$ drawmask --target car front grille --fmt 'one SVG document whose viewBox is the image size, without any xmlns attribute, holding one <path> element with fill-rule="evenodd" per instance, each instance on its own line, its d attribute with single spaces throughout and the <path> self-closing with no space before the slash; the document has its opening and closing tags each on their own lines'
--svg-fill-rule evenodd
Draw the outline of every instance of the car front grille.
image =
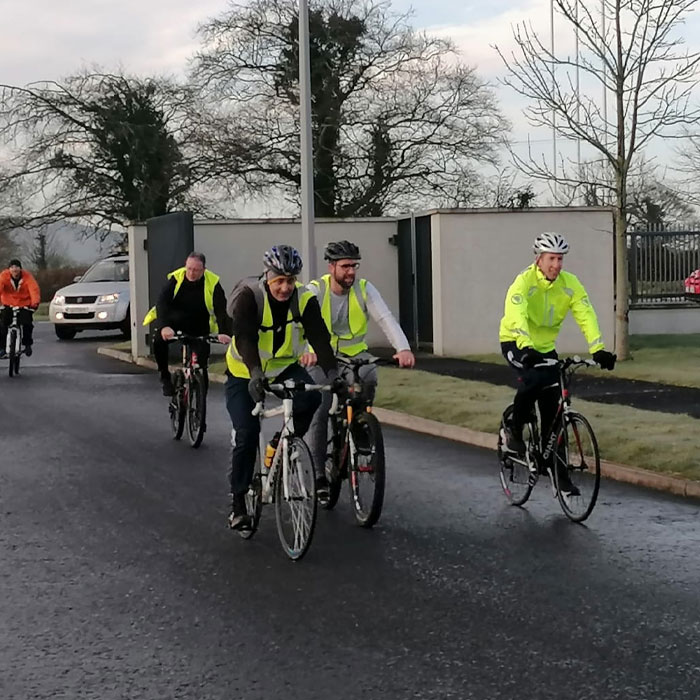
<svg viewBox="0 0 700 700">
<path fill-rule="evenodd" d="M 91 304 L 96 302 L 97 296 L 68 296 L 64 299 L 66 304 Z"/>
<path fill-rule="evenodd" d="M 65 312 L 64 315 L 64 319 L 69 320 L 75 320 L 82 319 L 80 320 L 89 319 L 94 319 L 94 312 L 77 313 Z"/>
</svg>

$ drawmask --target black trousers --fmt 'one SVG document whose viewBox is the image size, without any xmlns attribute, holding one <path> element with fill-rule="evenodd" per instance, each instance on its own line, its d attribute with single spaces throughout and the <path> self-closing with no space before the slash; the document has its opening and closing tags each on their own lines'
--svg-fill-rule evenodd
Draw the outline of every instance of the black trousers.
<svg viewBox="0 0 700 700">
<path fill-rule="evenodd" d="M 260 418 L 250 415 L 255 404 L 248 390 L 249 379 L 229 376 L 225 385 L 226 407 L 230 416 L 233 428 L 231 465 L 229 473 L 231 494 L 243 494 L 247 491 L 253 476 L 260 429 Z M 307 432 L 314 414 L 321 402 L 321 393 L 317 391 L 298 392 L 293 400 L 294 430 L 296 435 L 303 437 Z M 289 379 L 313 383 L 312 379 L 305 369 L 295 363 L 283 371 L 274 381 L 282 381 Z"/>
<path fill-rule="evenodd" d="M 557 367 L 550 367 L 535 369 L 524 368 L 521 361 L 523 354 L 527 351 L 518 349 L 515 342 L 501 342 L 502 353 L 509 364 L 516 372 L 518 376 L 518 387 L 514 400 L 513 423 L 515 427 L 522 427 L 529 419 L 537 402 L 540 413 L 542 438 L 546 439 L 556 415 L 560 395 L 559 390 L 559 373 Z M 548 358 L 558 358 L 555 350 L 543 354 Z"/>
<path fill-rule="evenodd" d="M 22 332 L 23 344 L 30 347 L 33 343 L 33 316 L 32 312 L 25 309 L 20 309 L 18 313 L 18 322 L 22 327 Z M 4 350 L 6 343 L 7 329 L 12 322 L 13 312 L 10 307 L 4 306 L 0 312 L 0 349 Z"/>
</svg>

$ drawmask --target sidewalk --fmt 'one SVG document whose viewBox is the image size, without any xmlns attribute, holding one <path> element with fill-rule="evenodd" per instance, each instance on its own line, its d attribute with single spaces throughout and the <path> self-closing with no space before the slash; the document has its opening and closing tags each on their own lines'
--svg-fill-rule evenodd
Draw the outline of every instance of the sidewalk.
<svg viewBox="0 0 700 700">
<path fill-rule="evenodd" d="M 625 405 L 635 408 L 666 413 L 687 414 L 694 418 L 700 418 L 700 389 L 636 380 L 616 378 L 614 373 L 593 369 L 587 372 L 583 370 L 575 375 L 573 392 L 576 397 L 594 402 Z M 516 388 L 515 373 L 503 360 L 502 364 L 485 363 L 456 358 L 440 357 L 425 353 L 418 353 L 416 357 L 416 368 L 421 370 L 468 380 L 479 381 Z"/>
</svg>

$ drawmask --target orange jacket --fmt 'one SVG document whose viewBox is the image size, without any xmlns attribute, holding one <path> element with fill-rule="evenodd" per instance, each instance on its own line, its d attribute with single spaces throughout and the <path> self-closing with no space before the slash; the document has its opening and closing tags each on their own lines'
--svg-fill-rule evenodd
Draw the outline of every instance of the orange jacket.
<svg viewBox="0 0 700 700">
<path fill-rule="evenodd" d="M 20 282 L 18 288 L 14 286 L 9 269 L 5 269 L 0 275 L 0 303 L 6 306 L 38 306 L 40 302 L 40 287 L 31 273 L 23 269 L 21 273 Z"/>
</svg>

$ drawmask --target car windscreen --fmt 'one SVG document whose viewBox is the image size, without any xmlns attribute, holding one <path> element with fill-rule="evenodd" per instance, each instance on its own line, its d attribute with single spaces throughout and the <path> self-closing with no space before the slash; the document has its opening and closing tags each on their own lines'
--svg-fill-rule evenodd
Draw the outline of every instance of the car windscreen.
<svg viewBox="0 0 700 700">
<path fill-rule="evenodd" d="M 81 277 L 80 282 L 111 282 L 115 281 L 124 282 L 129 281 L 129 268 L 128 261 L 103 260 L 97 262 L 91 266 L 85 274 Z"/>
</svg>

